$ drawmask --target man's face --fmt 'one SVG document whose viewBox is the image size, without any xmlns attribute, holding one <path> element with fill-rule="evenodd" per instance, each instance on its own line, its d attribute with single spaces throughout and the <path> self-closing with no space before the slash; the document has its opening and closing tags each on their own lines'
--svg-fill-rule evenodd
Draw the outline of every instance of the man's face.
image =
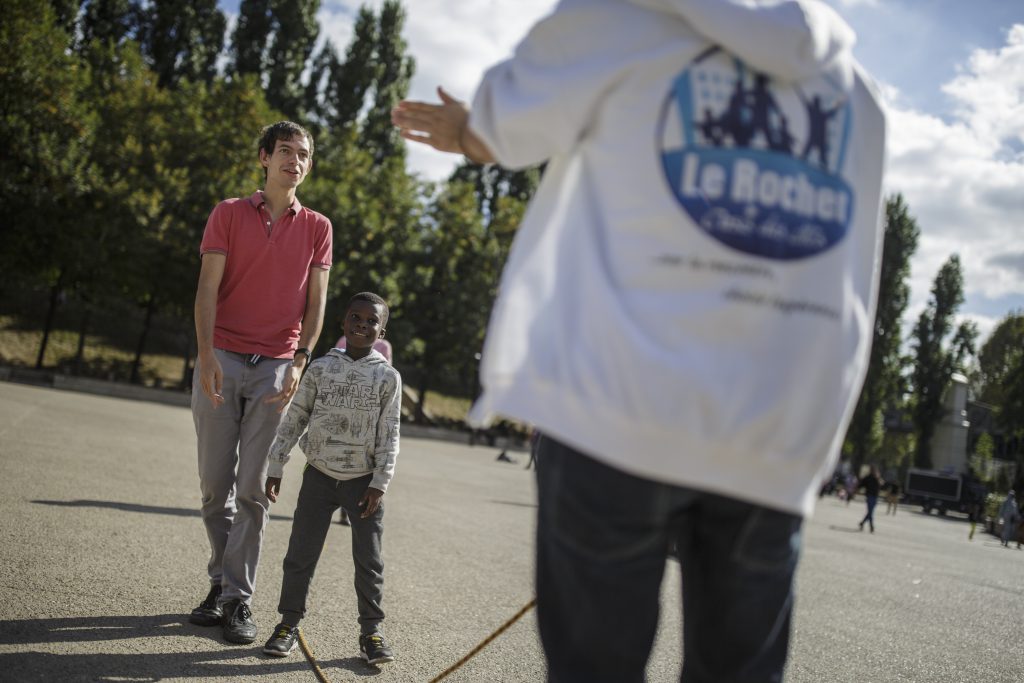
<svg viewBox="0 0 1024 683">
<path fill-rule="evenodd" d="M 288 140 L 276 140 L 273 153 L 268 155 L 264 149 L 260 148 L 260 159 L 262 164 L 267 171 L 267 184 L 273 183 L 288 188 L 295 188 L 303 181 L 312 166 L 312 159 L 308 139 L 304 136 L 298 136 Z"/>
<path fill-rule="evenodd" d="M 384 309 L 382 305 L 366 301 L 357 300 L 351 303 L 345 317 L 343 329 L 346 340 L 346 350 L 367 353 L 383 332 L 384 320 Z"/>
</svg>

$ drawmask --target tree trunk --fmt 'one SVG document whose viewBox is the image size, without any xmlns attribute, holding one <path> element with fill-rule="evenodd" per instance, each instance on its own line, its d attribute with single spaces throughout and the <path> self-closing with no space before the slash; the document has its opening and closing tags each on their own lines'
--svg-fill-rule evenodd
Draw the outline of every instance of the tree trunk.
<svg viewBox="0 0 1024 683">
<path fill-rule="evenodd" d="M 81 374 L 84 355 L 85 342 L 89 326 L 91 320 L 92 308 L 91 304 L 87 302 L 83 302 L 83 308 L 79 331 L 79 335 L 75 358 L 73 364 L 73 374 L 77 375 Z"/>
<path fill-rule="evenodd" d="M 156 306 L 157 301 L 156 296 L 151 294 L 148 301 L 146 311 L 143 328 L 138 341 L 136 352 L 131 369 L 130 382 L 134 384 L 141 383 L 140 369 L 141 365 L 141 361 L 149 331 L 151 327 L 152 319 Z"/>
<path fill-rule="evenodd" d="M 183 357 L 183 372 L 181 382 L 181 387 L 187 390 L 192 390 L 192 371 L 191 363 L 193 352 L 192 353 L 193 343 L 193 336 L 190 329 L 184 333 L 185 344 L 183 348 L 184 352 Z"/>
<path fill-rule="evenodd" d="M 931 445 L 931 441 L 935 431 L 934 427 L 929 427 L 921 430 L 921 432 L 918 436 L 918 440 L 914 460 L 914 467 L 922 469 L 932 469 Z"/>
<path fill-rule="evenodd" d="M 58 276 L 57 280 L 51 288 L 49 306 L 45 320 L 43 334 L 38 353 L 35 368 L 40 370 L 43 366 L 43 362 L 50 335 L 57 309 L 59 307 L 62 294 L 65 275 L 62 267 Z"/>
<path fill-rule="evenodd" d="M 426 397 L 430 384 L 430 371 L 426 370 L 421 375 L 418 389 L 419 393 L 415 414 L 415 419 L 418 424 L 427 424 L 429 421 L 425 414 L 425 403 Z M 430 367 L 428 364 L 426 367 Z"/>
</svg>

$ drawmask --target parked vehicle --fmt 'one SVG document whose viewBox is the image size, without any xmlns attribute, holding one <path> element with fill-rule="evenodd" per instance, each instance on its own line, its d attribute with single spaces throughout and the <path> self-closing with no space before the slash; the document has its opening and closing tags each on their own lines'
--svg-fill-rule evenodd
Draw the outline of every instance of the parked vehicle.
<svg viewBox="0 0 1024 683">
<path fill-rule="evenodd" d="M 921 504 L 924 512 L 928 515 L 934 508 L 941 516 L 950 510 L 968 513 L 972 504 L 983 504 L 988 493 L 985 485 L 970 475 L 949 473 L 912 468 L 908 472 L 905 490 L 908 502 Z"/>
</svg>

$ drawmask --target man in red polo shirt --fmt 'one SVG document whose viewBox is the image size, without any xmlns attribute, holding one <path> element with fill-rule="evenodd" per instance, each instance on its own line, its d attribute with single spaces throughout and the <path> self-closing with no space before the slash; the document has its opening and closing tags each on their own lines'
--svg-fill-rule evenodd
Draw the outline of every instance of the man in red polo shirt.
<svg viewBox="0 0 1024 683">
<path fill-rule="evenodd" d="M 208 569 L 211 587 L 205 600 L 189 615 L 192 623 L 208 626 L 221 624 L 226 641 L 249 644 L 257 637 L 250 607 L 269 504 L 264 492 L 269 447 L 321 331 L 332 252 L 332 225 L 326 217 L 300 205 L 295 193 L 313 165 L 313 138 L 302 126 L 289 122 L 280 122 L 262 129 L 257 153 L 265 172 L 265 188 L 245 198 L 227 199 L 216 206 L 208 219 L 200 249 L 202 262 L 195 304 L 198 356 L 193 380 L 192 410 L 197 433 L 202 515 L 212 549 Z"/>
</svg>

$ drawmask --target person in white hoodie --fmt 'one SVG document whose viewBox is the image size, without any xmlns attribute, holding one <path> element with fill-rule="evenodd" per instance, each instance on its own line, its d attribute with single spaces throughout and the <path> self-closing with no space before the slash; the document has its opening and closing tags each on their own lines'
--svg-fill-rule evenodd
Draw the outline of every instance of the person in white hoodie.
<svg viewBox="0 0 1024 683">
<path fill-rule="evenodd" d="M 831 473 L 866 370 L 875 305 L 881 230 L 884 117 L 872 84 L 852 57 L 853 32 L 832 9 L 817 0 L 564 0 L 529 31 L 511 58 L 487 70 L 469 108 L 439 88 L 440 103 L 402 101 L 391 114 L 406 139 L 515 169 L 547 161 L 544 177 L 516 235 L 491 318 L 481 368 L 483 391 L 470 416 L 481 424 L 500 414 L 533 424 L 543 434 L 538 451 L 537 602 L 540 632 L 551 681 L 642 681 L 658 620 L 659 592 L 669 547 L 676 546 L 683 574 L 684 682 L 781 681 L 787 655 L 802 519 L 811 512 L 820 482 Z"/>
<path fill-rule="evenodd" d="M 267 655 L 282 657 L 292 653 L 297 643 L 299 622 L 305 614 L 309 587 L 335 511 L 340 507 L 348 512 L 352 534 L 352 550 L 360 631 L 359 642 L 360 656 L 372 665 L 394 660 L 394 654 L 383 633 L 383 561 L 381 555 L 384 510 L 382 499 L 394 474 L 399 447 L 401 376 L 373 346 L 384 333 L 390 310 L 382 297 L 363 291 L 350 299 L 343 324 L 347 345 L 344 350 L 335 348 L 309 365 L 271 447 L 265 487 L 267 498 L 276 503 L 289 454 L 297 441 L 307 458 L 283 570 L 282 586 L 278 610 L 283 617 L 262 650 Z"/>
</svg>

